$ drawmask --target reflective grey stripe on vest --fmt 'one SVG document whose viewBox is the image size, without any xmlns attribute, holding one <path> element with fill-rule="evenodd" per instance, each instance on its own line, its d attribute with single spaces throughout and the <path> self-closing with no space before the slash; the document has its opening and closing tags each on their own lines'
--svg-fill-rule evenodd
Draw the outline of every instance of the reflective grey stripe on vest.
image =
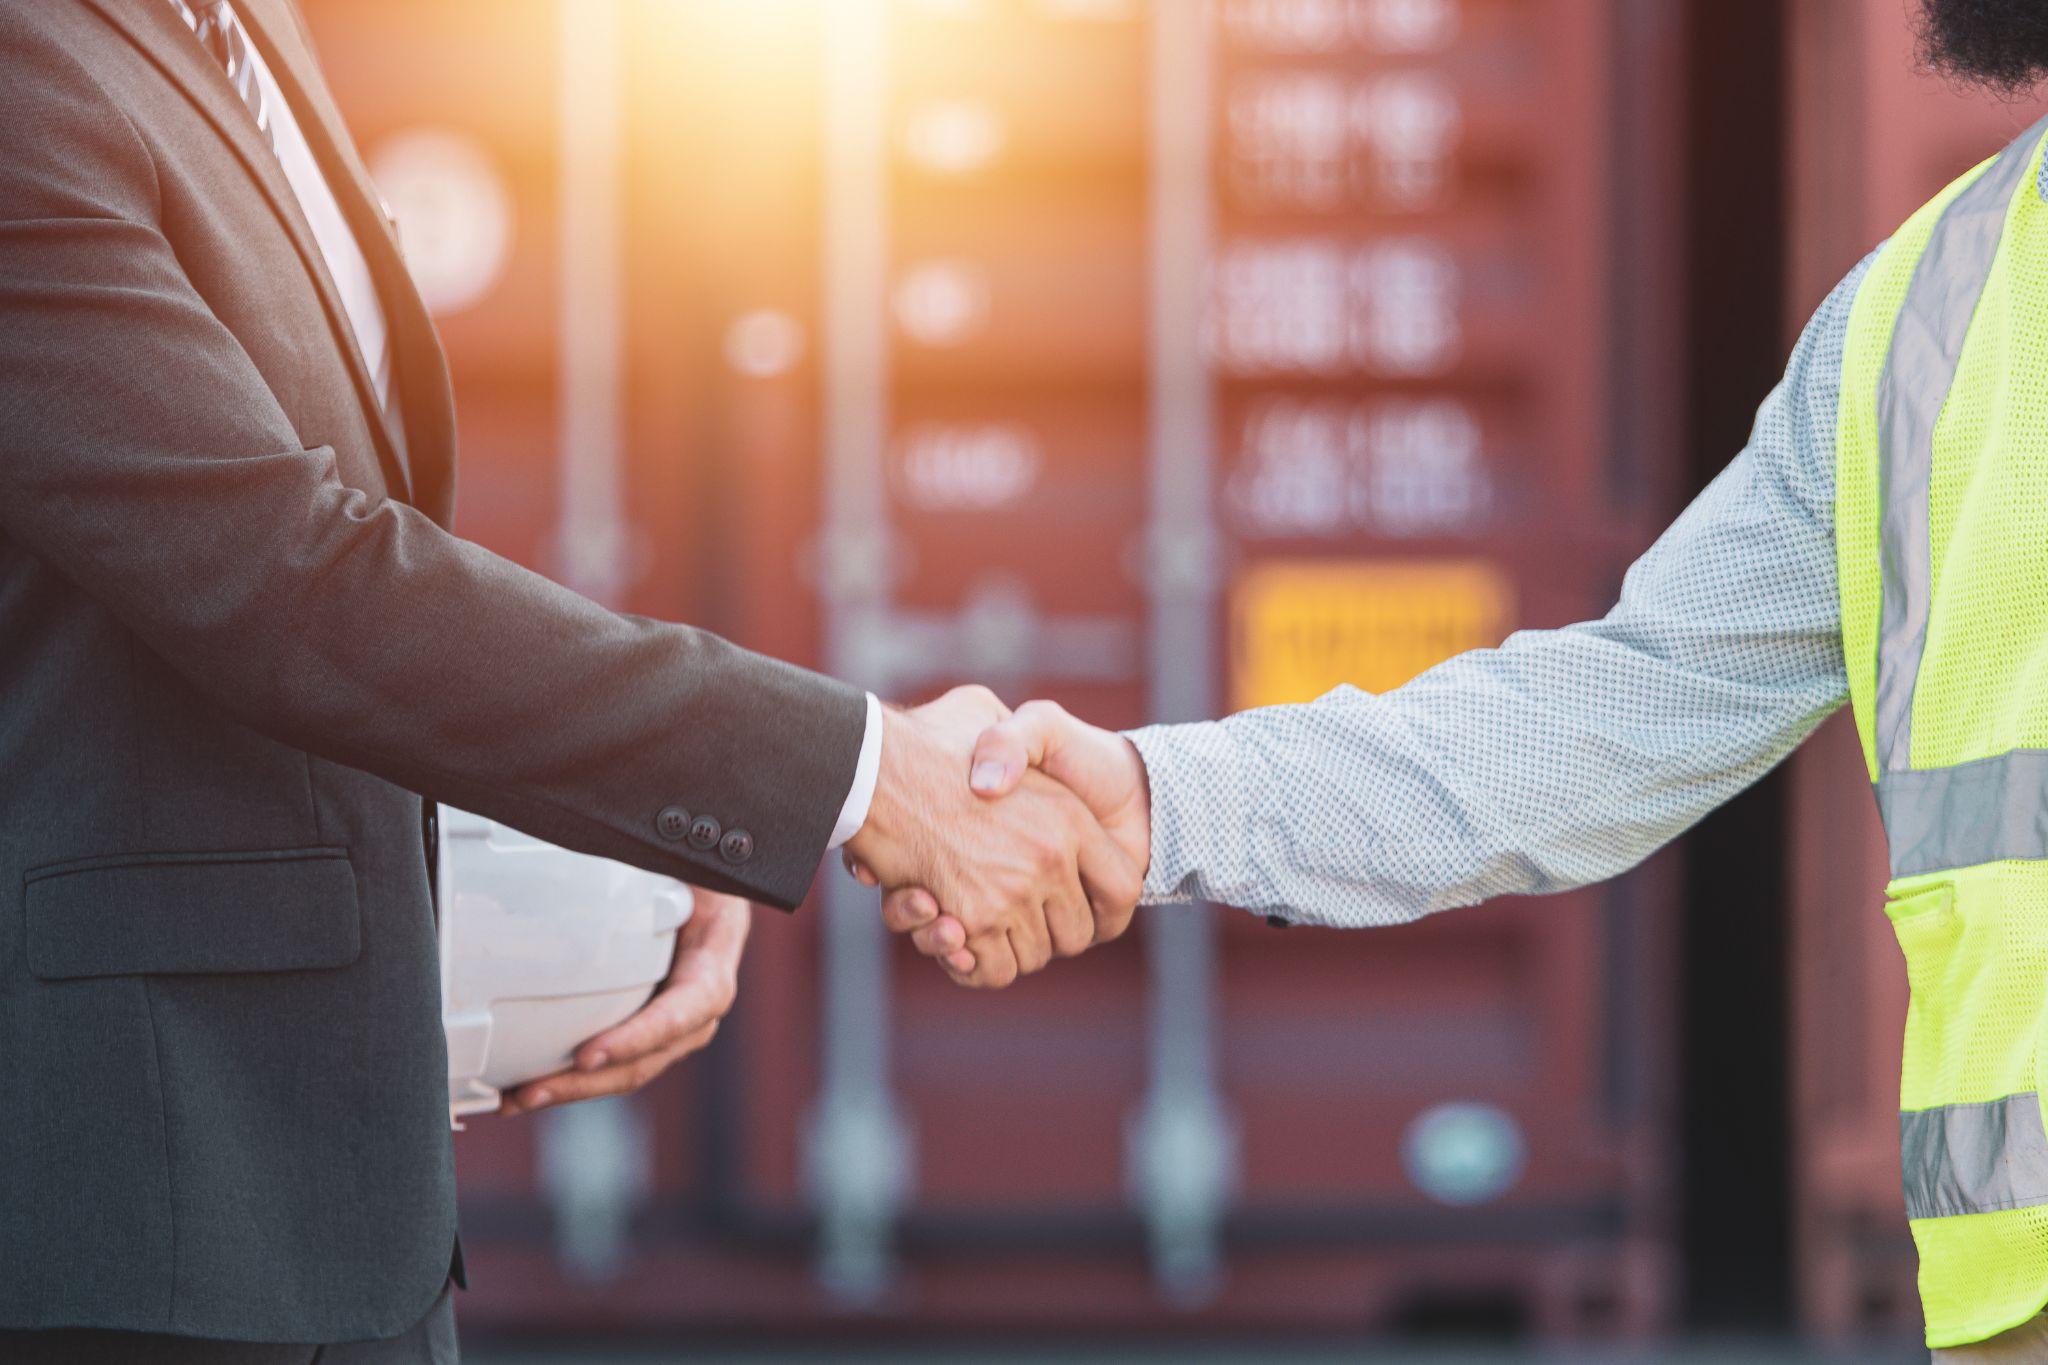
<svg viewBox="0 0 2048 1365">
<path fill-rule="evenodd" d="M 1949 767 L 1884 773 L 1877 784 L 1877 798 L 1889 845 L 1892 876 L 1904 877 L 2007 860 L 2048 860 L 2048 750 L 2021 750 L 1993 758 Z"/>
<path fill-rule="evenodd" d="M 1877 390 L 1881 529 L 1882 598 L 1874 724 L 1878 768 L 1887 773 L 1910 767 L 1911 711 L 1924 646 L 1931 594 L 1931 549 L 1928 507 L 1935 426 L 1953 382 L 1968 329 L 1998 249 L 2011 202 L 2028 173 L 2048 117 L 2015 140 L 1974 182 L 1957 194 L 1941 214 L 1913 274 L 1895 328 Z"/>
<path fill-rule="evenodd" d="M 1986 1103 L 1953 1105 L 1901 1113 L 1901 1148 L 1906 1210 L 1910 1220 L 1980 1213 L 2048 1204 L 2048 1141 L 2036 1092 L 2029 1092 Z"/>
</svg>

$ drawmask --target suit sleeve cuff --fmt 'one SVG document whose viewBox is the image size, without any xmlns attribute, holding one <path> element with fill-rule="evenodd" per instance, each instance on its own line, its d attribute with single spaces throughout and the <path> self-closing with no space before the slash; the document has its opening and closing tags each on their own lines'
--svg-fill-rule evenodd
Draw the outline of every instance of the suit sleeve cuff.
<svg viewBox="0 0 2048 1365">
<path fill-rule="evenodd" d="M 867 696 L 866 726 L 851 786 L 828 844 L 828 850 L 840 848 L 852 839 L 866 822 L 878 780 L 883 728 L 882 710 L 878 699 L 871 691 Z"/>
</svg>

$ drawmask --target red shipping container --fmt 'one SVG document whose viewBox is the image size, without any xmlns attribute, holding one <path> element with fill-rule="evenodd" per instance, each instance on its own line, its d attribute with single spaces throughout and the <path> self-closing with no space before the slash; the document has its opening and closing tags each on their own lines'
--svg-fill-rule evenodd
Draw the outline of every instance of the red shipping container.
<svg viewBox="0 0 2048 1365">
<path fill-rule="evenodd" d="M 889 224 L 871 331 L 879 338 L 889 606 L 912 624 L 892 664 L 908 698 L 975 675 L 1119 726 L 1146 720 L 1149 675 L 1180 669 L 1231 695 L 1232 586 L 1277 563 L 1482 569 L 1509 589 L 1490 629 L 1559 624 L 1600 611 L 1664 512 L 1676 472 L 1638 464 L 1670 416 L 1669 233 L 1658 176 L 1672 159 L 1669 38 L 1626 5 L 1430 0 L 1395 5 L 1222 0 L 1209 40 L 1211 269 L 1164 280 L 1152 259 L 1153 5 L 1014 0 L 977 5 L 891 5 L 877 180 Z M 820 909 L 759 919 L 737 1014 L 714 1050 L 632 1103 L 648 1160 L 617 1261 L 594 1270 L 560 1254 L 576 1220 L 548 1156 L 556 1124 L 480 1119 L 460 1138 L 472 1329 L 1306 1325 L 1379 1329 L 1447 1307 L 1500 1308 L 1551 1334 L 1642 1332 L 1671 1316 L 1669 871 L 1659 864 L 1610 888 L 1372 934 L 1278 933 L 1241 914 L 1216 914 L 1221 979 L 1210 1006 L 1219 1093 L 1236 1127 L 1237 1179 L 1220 1227 L 1227 1275 L 1194 1310 L 1157 1278 L 1131 1188 L 1131 1134 L 1150 1062 L 1144 933 L 997 998 L 959 992 L 900 946 L 891 949 L 889 1090 L 917 1145 L 887 1292 L 857 1305 L 824 1290 L 815 1275 L 818 1204 L 805 1150 L 822 1084 Z M 628 547 L 617 599 L 806 663 L 825 659 L 827 592 L 863 566 L 822 536 L 833 486 L 819 437 L 831 411 L 831 156 L 822 6 L 626 6 L 619 67 L 622 482 Z M 338 95 L 368 152 L 422 126 L 462 133 L 498 169 L 514 224 L 506 267 L 482 297 L 444 318 L 465 432 L 463 530 L 540 568 L 561 572 L 563 280 L 560 31 L 553 6 L 308 2 Z M 1150 305 L 1173 286 L 1205 299 L 1220 547 L 1214 658 L 1146 658 Z M 1417 1171 L 1433 1115 L 1457 1144 L 1511 1137 L 1514 1171 L 1475 1208 Z M 1288 492 L 1312 465 L 1345 491 L 1340 517 Z"/>
</svg>

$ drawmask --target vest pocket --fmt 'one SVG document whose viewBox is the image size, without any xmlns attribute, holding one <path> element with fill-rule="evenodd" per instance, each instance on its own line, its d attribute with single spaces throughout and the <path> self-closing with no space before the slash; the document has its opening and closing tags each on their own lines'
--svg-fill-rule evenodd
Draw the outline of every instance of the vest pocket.
<svg viewBox="0 0 2048 1365">
<path fill-rule="evenodd" d="M 1916 947 L 1934 946 L 1932 941 L 1946 935 L 1960 934 L 1960 919 L 1955 913 L 1955 889 L 1952 883 L 1944 881 L 1903 892 L 1894 891 L 1890 895 L 1885 908 L 1907 956 L 1910 971 Z"/>
<path fill-rule="evenodd" d="M 1901 1107 L 1907 1109 L 1930 1107 L 1955 1098 L 1948 1091 L 1955 1077 L 1946 1075 L 1944 1042 L 1962 1022 L 1952 1017 L 1958 1003 L 1956 974 L 1966 924 L 1957 912 L 1954 885 L 1943 881 L 1893 894 L 1885 907 L 1905 960 L 1910 992 L 1905 1030 L 1904 1065 L 1901 1084 Z"/>
</svg>

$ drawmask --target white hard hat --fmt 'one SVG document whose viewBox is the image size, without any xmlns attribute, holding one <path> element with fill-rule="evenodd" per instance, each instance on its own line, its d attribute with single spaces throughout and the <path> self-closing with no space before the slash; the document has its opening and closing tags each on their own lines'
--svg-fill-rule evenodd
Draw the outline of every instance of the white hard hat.
<svg viewBox="0 0 2048 1365">
<path fill-rule="evenodd" d="M 671 969 L 677 931 L 693 910 L 690 890 L 674 879 L 553 846 L 476 815 L 443 806 L 441 810 L 438 884 L 443 1016 L 449 1050 L 451 1118 L 495 1110 L 502 1090 L 568 1068 L 576 1046 L 638 1011 Z"/>
</svg>

